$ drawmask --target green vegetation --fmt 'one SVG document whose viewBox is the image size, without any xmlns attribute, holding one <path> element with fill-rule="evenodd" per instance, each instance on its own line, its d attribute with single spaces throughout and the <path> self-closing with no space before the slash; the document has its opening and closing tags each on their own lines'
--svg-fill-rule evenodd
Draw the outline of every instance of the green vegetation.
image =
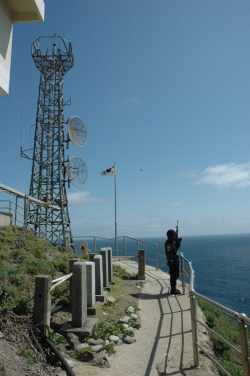
<svg viewBox="0 0 250 376">
<path fill-rule="evenodd" d="M 22 231 L 22 227 L 7 226 L 5 227 L 0 227 L 0 278 L 1 282 L 0 291 L 0 313 L 3 315 L 12 312 L 18 315 L 31 315 L 33 310 L 33 301 L 35 281 L 35 276 L 41 274 L 46 275 L 50 275 L 54 278 L 68 273 L 68 260 L 73 257 L 73 253 L 62 248 L 60 250 L 49 243 L 35 236 L 32 231 L 27 230 L 25 239 L 20 243 L 20 238 Z M 63 294 L 63 299 L 67 301 L 68 288 L 64 284 L 53 291 L 52 298 L 55 294 L 55 298 Z M 82 255 L 76 256 L 82 258 L 87 257 Z M 20 249 L 20 244 L 23 246 Z"/>
<path fill-rule="evenodd" d="M 38 362 L 39 360 L 38 356 L 31 347 L 28 343 L 22 343 L 20 346 L 18 353 L 18 355 L 25 357 L 28 364 L 33 364 Z"/>
<path fill-rule="evenodd" d="M 0 330 L 5 330 L 13 332 L 22 339 L 28 340 L 27 330 L 33 328 L 32 315 L 33 311 L 35 282 L 36 275 L 49 275 L 54 279 L 68 273 L 68 269 L 69 259 L 75 257 L 73 253 L 62 247 L 58 249 L 49 243 L 35 236 L 32 231 L 27 230 L 25 239 L 20 241 L 23 229 L 21 227 L 7 226 L 2 226 L 0 230 L 0 314 L 2 319 L 0 324 Z M 52 301 L 58 304 L 69 304 L 69 283 L 65 282 L 52 291 L 51 295 Z M 27 362 L 32 364 L 38 362 L 38 357 L 28 342 L 20 342 L 18 353 L 26 358 Z M 65 341 L 64 337 L 57 334 L 51 328 L 48 332 L 49 339 L 56 345 Z M 77 258 L 86 258 L 86 255 L 77 255 Z"/>
<path fill-rule="evenodd" d="M 118 265 L 114 265 L 113 268 L 113 274 L 119 277 L 119 278 L 130 277 L 131 275 L 130 273 L 125 270 L 125 269 Z"/>
<path fill-rule="evenodd" d="M 237 322 L 232 319 L 228 317 L 219 310 L 209 304 L 202 301 L 198 299 L 198 303 L 204 314 L 206 318 L 208 327 L 209 327 L 237 348 L 240 348 L 240 337 L 239 326 Z M 211 338 L 213 345 L 216 357 L 219 363 L 233 376 L 241 376 L 243 375 L 241 359 L 238 353 L 232 349 L 215 335 L 211 334 Z M 224 372 L 219 370 L 220 376 L 224 375 Z M 250 334 L 249 336 L 249 342 L 250 340 Z"/>
</svg>

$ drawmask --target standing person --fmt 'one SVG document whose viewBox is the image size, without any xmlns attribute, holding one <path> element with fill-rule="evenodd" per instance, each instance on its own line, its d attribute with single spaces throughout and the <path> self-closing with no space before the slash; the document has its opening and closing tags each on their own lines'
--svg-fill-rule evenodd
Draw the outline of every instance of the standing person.
<svg viewBox="0 0 250 376">
<path fill-rule="evenodd" d="M 176 282 L 179 276 L 179 257 L 177 253 L 177 252 L 180 247 L 181 239 L 176 237 L 176 232 L 171 229 L 167 231 L 167 238 L 168 238 L 165 243 L 165 251 L 167 259 L 167 265 L 169 266 L 170 280 L 171 290 L 170 294 L 181 294 L 180 290 L 176 289 Z"/>
</svg>

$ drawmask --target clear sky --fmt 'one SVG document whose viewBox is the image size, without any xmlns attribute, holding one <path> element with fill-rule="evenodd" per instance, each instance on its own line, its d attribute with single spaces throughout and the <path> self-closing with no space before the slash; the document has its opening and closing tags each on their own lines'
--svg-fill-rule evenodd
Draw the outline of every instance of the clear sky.
<svg viewBox="0 0 250 376">
<path fill-rule="evenodd" d="M 77 148 L 72 144 L 67 152 L 71 156 L 80 156 L 88 166 L 88 182 L 81 188 L 72 187 L 68 189 L 69 207 L 73 235 L 92 235 L 108 237 L 114 237 L 114 176 L 101 176 L 102 171 L 117 164 L 117 218 L 118 234 L 139 238 L 165 235 L 167 229 L 174 228 L 179 219 L 179 236 L 250 232 L 249 196 L 250 189 L 250 1 L 243 0 L 45 0 L 45 23 L 14 24 L 10 95 L 0 97 L 1 129 L 0 167 L 1 183 L 28 194 L 31 172 L 31 162 L 20 157 L 20 145 L 24 149 L 33 148 L 39 80 L 39 72 L 31 57 L 31 44 L 40 36 L 60 35 L 72 43 L 75 65 L 64 77 L 64 94 L 65 102 L 71 97 L 71 106 L 65 106 L 65 117 L 78 116 L 84 121 L 88 132 L 88 142 L 83 148 Z"/>
</svg>

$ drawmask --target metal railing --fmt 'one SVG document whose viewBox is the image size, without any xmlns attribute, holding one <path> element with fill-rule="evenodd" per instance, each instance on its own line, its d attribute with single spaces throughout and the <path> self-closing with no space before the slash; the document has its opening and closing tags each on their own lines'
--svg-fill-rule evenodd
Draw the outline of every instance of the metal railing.
<svg viewBox="0 0 250 376">
<path fill-rule="evenodd" d="M 119 256 L 120 255 L 125 256 L 129 256 L 137 259 L 139 249 L 141 249 L 146 245 L 148 249 L 149 245 L 153 251 L 154 250 L 155 255 L 155 259 L 146 256 L 146 261 L 150 261 L 155 264 L 157 271 L 159 266 L 159 257 L 167 258 L 164 253 L 164 255 L 159 253 L 159 249 L 164 250 L 164 246 L 150 242 L 126 236 L 121 236 L 116 238 L 122 245 L 119 250 L 114 250 L 115 256 Z M 95 236 L 73 236 L 72 239 L 82 239 L 91 240 L 88 242 L 88 246 L 91 251 L 95 253 L 100 247 L 96 246 L 98 241 L 108 242 L 110 247 L 110 244 L 112 241 L 115 245 L 115 238 L 107 238 Z"/>
<path fill-rule="evenodd" d="M 22 226 L 23 228 L 21 239 L 25 238 L 27 228 L 33 229 L 33 225 L 36 224 L 30 220 L 30 223 L 27 223 L 27 219 L 29 214 L 29 203 L 32 202 L 38 206 L 49 208 L 58 211 L 61 209 L 59 207 L 46 202 L 42 201 L 11 188 L 0 183 L 0 193 L 5 193 L 15 197 L 15 203 L 11 200 L 0 200 L 1 205 L 0 207 L 0 211 L 2 211 L 2 214 L 6 213 L 10 215 L 10 224 L 16 226 Z M 40 229 L 44 230 L 45 233 L 52 234 L 53 230 L 52 225 L 50 230 L 40 225 Z M 42 238 L 50 242 L 50 239 L 44 235 Z M 21 199 L 22 204 L 19 203 Z"/>
<path fill-rule="evenodd" d="M 181 252 L 181 265 L 182 283 L 184 290 L 186 285 L 185 280 L 185 276 L 188 276 L 189 291 L 191 314 L 191 319 L 193 343 L 194 363 L 195 367 L 199 367 L 199 349 L 203 351 L 217 367 L 227 375 L 232 376 L 229 372 L 227 372 L 223 366 L 214 358 L 199 344 L 197 332 L 197 323 L 198 323 L 207 329 L 211 333 L 233 350 L 237 352 L 240 356 L 242 361 L 243 375 L 248 376 L 250 375 L 250 361 L 249 352 L 248 329 L 248 325 L 250 325 L 250 319 L 243 313 L 238 313 L 214 301 L 195 291 L 195 273 L 192 267 L 192 263 L 187 260 Z M 240 349 L 236 348 L 234 345 L 210 328 L 198 318 L 196 306 L 196 297 L 218 309 L 230 317 L 237 320 L 239 324 L 240 338 Z M 185 263 L 188 267 L 188 272 L 185 271 Z"/>
</svg>

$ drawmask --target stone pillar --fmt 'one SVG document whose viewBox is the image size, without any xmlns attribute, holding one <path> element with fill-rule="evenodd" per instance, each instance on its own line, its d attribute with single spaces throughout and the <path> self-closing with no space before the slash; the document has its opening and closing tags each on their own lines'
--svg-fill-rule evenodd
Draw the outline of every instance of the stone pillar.
<svg viewBox="0 0 250 376">
<path fill-rule="evenodd" d="M 89 253 L 89 261 L 94 262 L 94 257 L 98 254 L 96 253 Z"/>
<path fill-rule="evenodd" d="M 96 286 L 95 279 L 95 263 L 93 262 L 85 262 L 86 266 L 87 276 L 87 307 L 94 307 L 96 301 L 95 296 L 95 291 L 96 289 L 95 284 Z"/>
<path fill-rule="evenodd" d="M 102 256 L 98 255 L 97 254 L 94 258 L 95 268 L 95 272 L 96 290 L 96 295 L 103 295 L 103 273 L 102 260 Z"/>
<path fill-rule="evenodd" d="M 43 334 L 47 335 L 47 330 L 43 324 L 46 324 L 49 328 L 50 326 L 51 305 L 50 290 L 51 280 L 51 276 L 41 275 L 37 275 L 35 281 L 35 287 L 34 310 L 34 321 L 35 325 L 39 325 L 39 327 Z"/>
<path fill-rule="evenodd" d="M 71 303 L 72 311 L 72 326 L 76 328 L 77 327 L 82 327 L 85 323 L 87 319 L 87 286 L 86 265 L 84 262 L 75 262 L 73 266 L 72 287 L 72 305 Z"/>
<path fill-rule="evenodd" d="M 145 280 L 145 274 L 146 256 L 146 251 L 144 250 L 138 250 L 138 280 Z"/>
<path fill-rule="evenodd" d="M 72 273 L 73 271 L 73 266 L 75 262 L 80 261 L 80 259 L 69 259 L 69 273 Z M 70 287 L 70 298 L 72 302 L 72 276 L 69 281 Z"/>
<path fill-rule="evenodd" d="M 108 261 L 107 248 L 101 248 L 100 251 L 100 255 L 102 256 L 103 272 L 103 287 L 108 287 Z"/>
<path fill-rule="evenodd" d="M 108 282 L 113 283 L 113 272 L 112 255 L 112 248 L 110 247 L 107 248 L 108 265 Z"/>
</svg>

